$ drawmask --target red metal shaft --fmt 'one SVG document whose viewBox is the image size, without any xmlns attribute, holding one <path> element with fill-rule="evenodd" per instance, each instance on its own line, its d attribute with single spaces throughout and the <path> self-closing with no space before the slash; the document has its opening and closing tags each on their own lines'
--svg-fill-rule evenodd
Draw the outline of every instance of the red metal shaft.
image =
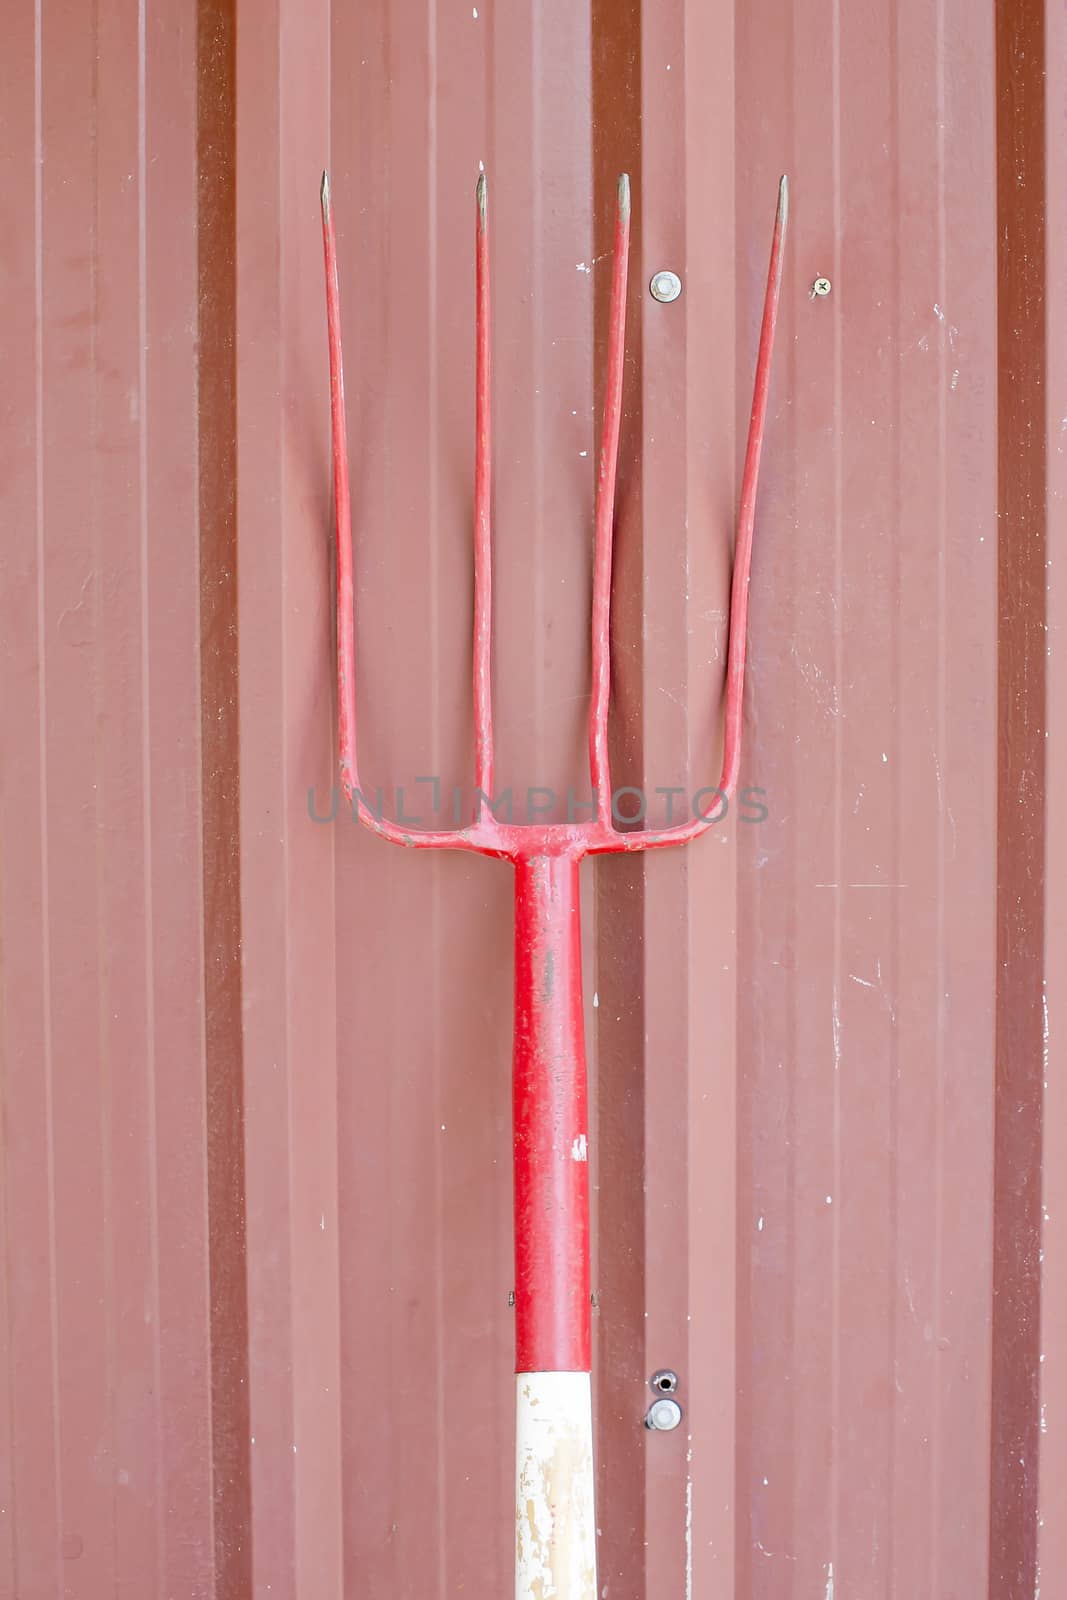
<svg viewBox="0 0 1067 1600">
<path fill-rule="evenodd" d="M 515 919 L 514 1152 L 516 1371 L 521 1372 L 589 1371 L 591 1365 L 587 1087 L 581 971 L 578 860 L 570 856 L 536 856 L 516 860 Z"/>
</svg>

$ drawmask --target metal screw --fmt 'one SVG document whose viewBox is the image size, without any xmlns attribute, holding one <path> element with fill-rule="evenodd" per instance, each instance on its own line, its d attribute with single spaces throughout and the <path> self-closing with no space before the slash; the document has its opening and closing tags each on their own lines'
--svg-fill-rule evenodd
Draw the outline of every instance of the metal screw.
<svg viewBox="0 0 1067 1600">
<path fill-rule="evenodd" d="M 832 285 L 828 278 L 820 276 L 815 279 L 810 292 L 812 298 L 819 297 L 826 297 L 831 293 Z"/>
<path fill-rule="evenodd" d="M 654 1401 L 646 1414 L 645 1425 L 648 1429 L 656 1431 L 670 1431 L 676 1429 L 682 1420 L 682 1409 L 676 1400 L 664 1398 Z"/>
<path fill-rule="evenodd" d="M 681 281 L 677 274 L 668 270 L 663 270 L 655 273 L 650 282 L 650 291 L 654 299 L 662 303 L 671 303 L 680 296 L 682 288 Z"/>
<path fill-rule="evenodd" d="M 652 1392 L 668 1394 L 672 1393 L 678 1388 L 678 1374 L 669 1369 L 660 1369 L 653 1374 L 649 1381 Z"/>
</svg>

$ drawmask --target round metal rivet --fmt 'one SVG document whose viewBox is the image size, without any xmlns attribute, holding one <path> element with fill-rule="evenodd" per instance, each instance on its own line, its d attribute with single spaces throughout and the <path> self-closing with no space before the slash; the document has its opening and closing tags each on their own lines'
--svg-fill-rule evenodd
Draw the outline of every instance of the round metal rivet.
<svg viewBox="0 0 1067 1600">
<path fill-rule="evenodd" d="M 819 276 L 815 279 L 812 285 L 811 292 L 811 297 L 826 297 L 831 293 L 832 285 L 828 278 Z"/>
<path fill-rule="evenodd" d="M 654 1401 L 646 1414 L 645 1424 L 648 1429 L 659 1431 L 670 1431 L 678 1427 L 682 1419 L 682 1409 L 676 1400 L 664 1398 Z"/>
<path fill-rule="evenodd" d="M 682 288 L 681 281 L 677 274 L 671 271 L 664 270 L 654 274 L 650 282 L 650 291 L 654 299 L 662 303 L 671 303 L 680 296 Z"/>
</svg>

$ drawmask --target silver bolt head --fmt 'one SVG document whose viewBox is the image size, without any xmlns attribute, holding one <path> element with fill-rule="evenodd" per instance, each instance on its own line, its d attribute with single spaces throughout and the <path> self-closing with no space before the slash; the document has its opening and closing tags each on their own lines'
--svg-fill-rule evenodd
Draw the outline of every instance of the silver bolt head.
<svg viewBox="0 0 1067 1600">
<path fill-rule="evenodd" d="M 645 1421 L 647 1428 L 658 1431 L 671 1431 L 678 1427 L 682 1419 L 682 1409 L 675 1399 L 663 1398 L 653 1402 L 647 1413 Z"/>
<path fill-rule="evenodd" d="M 671 271 L 663 270 L 657 272 L 652 276 L 649 287 L 653 298 L 662 303 L 669 303 L 674 301 L 680 296 L 682 289 L 681 281 L 678 275 Z"/>
<path fill-rule="evenodd" d="M 811 292 L 811 297 L 826 297 L 831 293 L 832 287 L 831 281 L 828 278 L 819 276 L 815 279 L 812 285 Z"/>
</svg>

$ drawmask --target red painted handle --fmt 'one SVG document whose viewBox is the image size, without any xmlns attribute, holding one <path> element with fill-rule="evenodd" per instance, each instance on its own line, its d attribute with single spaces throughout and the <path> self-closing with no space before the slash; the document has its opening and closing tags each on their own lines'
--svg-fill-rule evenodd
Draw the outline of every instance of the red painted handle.
<svg viewBox="0 0 1067 1600">
<path fill-rule="evenodd" d="M 587 1084 L 582 997 L 578 861 L 564 857 L 535 857 L 516 861 L 514 1095 L 514 1153 L 516 1365 L 517 1372 L 587 1371 L 591 1368 Z"/>
</svg>

